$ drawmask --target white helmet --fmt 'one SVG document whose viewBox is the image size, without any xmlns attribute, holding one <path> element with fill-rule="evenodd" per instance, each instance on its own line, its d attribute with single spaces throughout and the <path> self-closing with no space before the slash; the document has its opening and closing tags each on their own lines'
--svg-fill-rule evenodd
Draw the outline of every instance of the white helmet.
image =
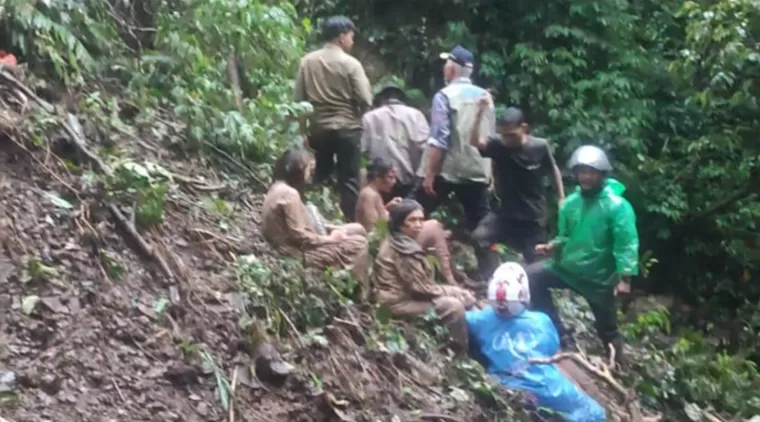
<svg viewBox="0 0 760 422">
<path fill-rule="evenodd" d="M 499 266 L 494 273 L 489 283 L 488 290 L 488 300 L 492 307 L 499 312 L 512 315 L 516 315 L 520 313 L 525 309 L 525 305 L 530 302 L 530 291 L 528 279 L 526 272 L 520 264 L 513 262 L 507 262 Z"/>
</svg>

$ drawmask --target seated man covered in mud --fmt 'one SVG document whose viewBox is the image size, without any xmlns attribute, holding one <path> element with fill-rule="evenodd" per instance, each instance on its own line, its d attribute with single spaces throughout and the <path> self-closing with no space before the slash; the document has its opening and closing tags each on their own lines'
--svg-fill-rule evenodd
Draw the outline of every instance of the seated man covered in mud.
<svg viewBox="0 0 760 422">
<path fill-rule="evenodd" d="M 397 183 L 397 174 L 393 163 L 382 158 L 375 158 L 367 168 L 367 184 L 361 191 L 357 202 L 356 219 L 367 231 L 372 231 L 378 221 L 388 221 L 390 211 L 403 200 L 399 197 L 394 198 L 385 205 L 382 195 L 391 192 Z M 424 249 L 433 248 L 440 264 L 441 272 L 446 283 L 452 285 L 457 285 L 452 268 L 447 238 L 450 233 L 444 230 L 443 225 L 436 220 L 431 219 L 423 222 L 421 231 L 417 240 Z"/>
<path fill-rule="evenodd" d="M 329 235 L 320 235 L 315 232 L 312 220 L 301 196 L 306 185 L 311 179 L 314 167 L 314 161 L 310 153 L 304 149 L 290 148 L 283 153 L 275 163 L 274 172 L 275 181 L 267 193 L 262 208 L 262 232 L 264 239 L 280 252 L 298 259 L 303 259 L 305 266 L 320 269 L 332 267 L 352 268 L 361 283 L 363 296 L 368 293 L 367 276 L 369 253 L 366 232 L 361 225 L 354 223 L 338 226 L 328 226 Z"/>
<path fill-rule="evenodd" d="M 392 315 L 399 318 L 414 317 L 422 317 L 433 308 L 448 329 L 461 352 L 467 351 L 467 333 L 464 317 L 466 309 L 474 306 L 475 298 L 469 291 L 456 286 L 439 286 L 434 279 L 434 270 L 418 240 L 424 224 L 424 214 L 422 206 L 414 200 L 404 198 L 389 211 L 389 235 L 381 244 L 374 264 L 373 289 L 377 303 L 390 309 Z"/>
<path fill-rule="evenodd" d="M 525 309 L 530 300 L 530 291 L 526 271 L 516 262 L 508 262 L 499 266 L 490 280 L 488 288 L 488 307 L 467 312 L 466 317 L 471 355 L 486 367 L 488 373 L 497 377 L 506 388 L 527 392 L 531 400 L 530 407 L 548 409 L 549 417 L 570 422 L 601 422 L 606 420 L 606 412 L 599 404 L 563 374 L 555 364 L 530 362 L 534 359 L 552 358 L 559 350 L 559 336 L 550 319 L 546 314 Z"/>
</svg>

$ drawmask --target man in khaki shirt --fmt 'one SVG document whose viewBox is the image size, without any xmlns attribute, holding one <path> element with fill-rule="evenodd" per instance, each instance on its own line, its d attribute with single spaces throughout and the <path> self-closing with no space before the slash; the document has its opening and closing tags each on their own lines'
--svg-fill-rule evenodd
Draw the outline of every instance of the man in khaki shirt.
<svg viewBox="0 0 760 422">
<path fill-rule="evenodd" d="M 334 16 L 326 19 L 323 26 L 323 34 L 326 44 L 320 49 L 310 53 L 301 59 L 295 85 L 295 101 L 310 101 L 315 111 L 307 121 L 302 121 L 301 130 L 309 145 L 315 152 L 316 160 L 315 179 L 316 183 L 323 183 L 331 176 L 337 157 L 337 172 L 340 195 L 340 207 L 347 221 L 354 221 L 360 164 L 360 144 L 362 133 L 362 115 L 371 105 L 372 95 L 369 81 L 360 62 L 347 53 L 353 45 L 355 26 L 349 18 L 342 16 Z"/>
</svg>

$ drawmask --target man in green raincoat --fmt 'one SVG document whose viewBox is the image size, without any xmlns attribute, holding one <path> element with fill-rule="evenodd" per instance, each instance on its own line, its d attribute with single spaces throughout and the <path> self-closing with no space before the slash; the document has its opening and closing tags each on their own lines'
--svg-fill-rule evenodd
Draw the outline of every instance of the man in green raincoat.
<svg viewBox="0 0 760 422">
<path fill-rule="evenodd" d="M 530 283 L 533 308 L 548 314 L 557 328 L 564 343 L 568 340 L 565 328 L 560 320 L 550 292 L 551 288 L 569 288 L 579 293 L 587 300 L 594 315 L 596 331 L 609 355 L 609 345 L 614 346 L 617 361 L 622 362 L 622 342 L 617 325 L 617 308 L 615 296 L 630 292 L 630 277 L 638 274 L 638 252 L 639 242 L 634 211 L 628 201 L 622 197 L 625 187 L 618 181 L 608 177 L 612 167 L 604 151 L 594 146 L 585 145 L 577 149 L 570 158 L 569 165 L 579 185 L 572 194 L 567 197 L 559 212 L 558 236 L 549 243 L 535 246 L 537 254 L 550 255 L 549 259 L 532 264 L 527 270 Z"/>
</svg>

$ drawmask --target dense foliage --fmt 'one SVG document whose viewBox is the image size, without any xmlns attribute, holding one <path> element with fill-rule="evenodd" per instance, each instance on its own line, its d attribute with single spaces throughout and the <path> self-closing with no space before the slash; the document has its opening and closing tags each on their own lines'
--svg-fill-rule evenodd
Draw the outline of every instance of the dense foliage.
<svg viewBox="0 0 760 422">
<path fill-rule="evenodd" d="M 760 3 L 748 0 L 693 1 L 603 0 L 538 2 L 483 0 L 438 0 L 418 3 L 413 10 L 401 0 L 367 1 L 351 0 L 235 1 L 141 0 L 122 2 L 71 0 L 56 3 L 7 0 L 0 2 L 0 47 L 22 56 L 30 71 L 81 95 L 71 96 L 84 109 L 99 108 L 100 123 L 119 131 L 141 131 L 146 121 L 166 123 L 150 135 L 163 137 L 171 147 L 221 156 L 252 177 L 261 180 L 274 155 L 294 136 L 293 118 L 309 107 L 291 102 L 292 76 L 308 42 L 313 19 L 336 13 L 348 14 L 360 25 L 359 44 L 362 55 L 382 64 L 380 74 L 392 72 L 427 95 L 441 85 L 438 52 L 460 42 L 478 53 L 477 81 L 493 89 L 501 103 L 518 104 L 528 112 L 535 131 L 551 140 L 561 163 L 580 142 L 593 142 L 608 148 L 637 211 L 642 238 L 642 264 L 650 270 L 641 287 L 675 295 L 689 304 L 681 318 L 717 341 L 709 341 L 694 332 L 670 341 L 656 342 L 652 339 L 674 334 L 667 314 L 642 316 L 628 331 L 631 338 L 646 339 L 653 360 L 669 362 L 664 370 L 651 366 L 640 368 L 640 388 L 658 401 L 682 406 L 681 398 L 696 405 L 747 415 L 760 410 L 755 394 L 760 377 L 748 358 L 759 359 L 760 347 L 755 339 L 760 331 L 760 243 L 756 225 L 760 218 L 760 146 L 752 130 L 758 125 Z M 721 349 L 731 354 L 714 356 Z"/>
</svg>

